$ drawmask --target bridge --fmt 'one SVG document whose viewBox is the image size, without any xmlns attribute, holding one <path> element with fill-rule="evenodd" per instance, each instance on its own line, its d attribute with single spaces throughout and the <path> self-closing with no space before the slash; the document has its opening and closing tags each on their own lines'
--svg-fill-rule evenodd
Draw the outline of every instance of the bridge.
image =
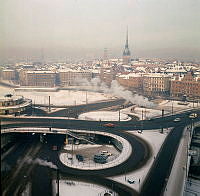
<svg viewBox="0 0 200 196">
<path fill-rule="evenodd" d="M 161 118 L 157 118 L 152 120 L 144 120 L 141 124 L 141 121 L 115 122 L 110 122 L 116 125 L 112 128 L 106 128 L 102 125 L 107 122 L 84 121 L 72 119 L 52 117 L 16 117 L 11 118 L 9 117 L 1 118 L 2 125 L 1 126 L 1 134 L 4 134 L 6 129 L 18 128 L 23 127 L 36 127 L 41 129 L 41 133 L 52 133 L 51 129 L 74 129 L 92 131 L 106 132 L 121 136 L 129 142 L 134 148 L 138 145 L 139 149 L 134 152 L 136 152 L 135 156 L 130 158 L 126 161 L 117 167 L 106 169 L 103 176 L 110 176 L 125 172 L 123 168 L 131 168 L 127 171 L 132 171 L 135 167 L 136 169 L 138 165 L 144 158 L 145 148 L 139 142 L 136 146 L 137 140 L 129 136 L 126 132 L 127 130 L 134 131 L 142 128 L 142 130 L 147 131 L 150 129 L 158 129 L 171 127 L 175 127 L 169 134 L 159 153 L 159 157 L 155 161 L 151 170 L 146 180 L 141 189 L 141 195 L 158 195 L 162 193 L 163 189 L 166 185 L 165 179 L 169 176 L 171 171 L 171 167 L 178 149 L 179 143 L 183 133 L 184 127 L 193 125 L 196 122 L 200 121 L 200 113 L 199 109 L 192 109 L 192 110 L 169 116 L 165 116 Z M 54 163 L 58 166 L 61 171 L 83 176 L 86 175 L 97 178 L 100 174 L 102 177 L 102 172 L 94 171 L 87 171 L 87 173 L 84 171 L 65 169 L 67 168 L 59 161 L 58 155 L 57 157 L 56 153 L 53 157 Z M 190 119 L 188 116 L 193 112 L 197 113 L 198 117 L 194 119 Z M 181 122 L 175 122 L 173 121 L 176 117 L 181 118 Z M 141 153 L 136 153 L 144 151 L 141 157 Z M 60 134 L 59 130 L 56 134 Z M 157 187 L 156 189 L 153 187 Z M 138 159 L 137 161 L 136 156 Z"/>
</svg>

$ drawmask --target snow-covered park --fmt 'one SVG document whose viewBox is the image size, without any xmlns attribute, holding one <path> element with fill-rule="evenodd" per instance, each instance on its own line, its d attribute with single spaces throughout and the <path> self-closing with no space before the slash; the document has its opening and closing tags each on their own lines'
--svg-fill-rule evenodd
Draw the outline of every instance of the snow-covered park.
<svg viewBox="0 0 200 196">
<path fill-rule="evenodd" d="M 43 92 L 31 91 L 33 92 L 27 91 L 15 91 L 14 89 L 0 86 L 0 96 L 4 96 L 6 94 L 20 95 L 25 97 L 26 98 L 31 99 L 33 104 L 49 104 L 49 95 L 50 97 L 51 104 L 56 105 L 76 105 L 90 103 L 105 100 L 112 99 L 116 98 L 114 96 L 110 94 L 87 91 L 69 90 L 62 90 L 55 92 Z"/>
<path fill-rule="evenodd" d="M 120 115 L 119 112 L 114 111 L 95 111 L 97 112 L 92 112 L 84 113 L 80 115 L 79 114 L 79 119 L 82 120 L 87 120 L 104 121 L 119 121 L 117 120 L 124 121 L 132 120 L 131 119 L 127 114 L 123 113 L 120 112 Z"/>
</svg>

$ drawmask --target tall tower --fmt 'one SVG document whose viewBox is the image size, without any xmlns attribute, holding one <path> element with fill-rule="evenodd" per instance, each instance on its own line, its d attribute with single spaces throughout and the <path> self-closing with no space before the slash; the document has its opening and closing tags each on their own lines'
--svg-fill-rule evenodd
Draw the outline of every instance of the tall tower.
<svg viewBox="0 0 200 196">
<path fill-rule="evenodd" d="M 104 48 L 104 60 L 108 60 L 108 49 L 106 48 Z"/>
<path fill-rule="evenodd" d="M 123 52 L 123 63 L 124 65 L 128 65 L 129 64 L 131 59 L 131 55 L 128 45 L 128 26 L 127 28 L 127 32 L 126 39 L 125 48 Z"/>
</svg>

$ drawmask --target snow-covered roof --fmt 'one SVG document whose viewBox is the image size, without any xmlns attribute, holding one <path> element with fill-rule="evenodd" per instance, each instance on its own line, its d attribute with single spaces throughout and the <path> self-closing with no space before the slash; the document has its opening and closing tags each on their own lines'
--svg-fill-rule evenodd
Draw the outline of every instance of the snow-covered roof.
<svg viewBox="0 0 200 196">
<path fill-rule="evenodd" d="M 68 68 L 70 69 L 65 68 L 67 69 L 61 69 L 57 71 L 61 73 L 62 71 L 62 73 L 69 72 L 78 72 L 76 73 L 81 72 L 87 73 L 85 72 L 90 73 L 92 72 L 88 70 L 77 69 L 79 70 L 72 69 Z"/>
<path fill-rule="evenodd" d="M 47 70 L 49 71 L 42 70 L 39 70 L 35 71 L 27 71 L 28 74 L 53 74 L 56 72 L 52 71 Z"/>
<path fill-rule="evenodd" d="M 146 76 L 144 77 L 170 77 L 170 76 L 165 74 L 159 73 L 149 73 L 144 75 Z"/>
<path fill-rule="evenodd" d="M 2 71 L 5 72 L 12 72 L 16 70 L 6 69 Z"/>
<path fill-rule="evenodd" d="M 20 99 L 24 97 L 17 95 L 15 95 L 10 97 L 0 96 L 0 101 L 15 101 Z"/>
<path fill-rule="evenodd" d="M 128 74 L 123 74 L 118 76 L 118 77 L 126 79 L 129 79 L 131 77 L 140 77 L 144 75 L 145 74 L 137 73 L 130 73 Z"/>
</svg>

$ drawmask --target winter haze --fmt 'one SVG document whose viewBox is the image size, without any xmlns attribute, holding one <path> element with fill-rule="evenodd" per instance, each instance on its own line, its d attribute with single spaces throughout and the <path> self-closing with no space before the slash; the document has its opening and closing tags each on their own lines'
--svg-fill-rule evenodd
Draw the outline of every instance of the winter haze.
<svg viewBox="0 0 200 196">
<path fill-rule="evenodd" d="M 32 58 L 39 59 L 42 52 L 45 58 L 69 59 L 72 58 L 76 59 L 83 58 L 98 58 L 103 56 L 103 48 L 109 48 L 109 57 L 121 57 L 124 46 L 127 24 L 129 29 L 129 45 L 133 57 L 150 57 L 173 58 L 188 60 L 200 60 L 200 54 L 200 0 L 117 0 L 34 0 L 2 0 L 0 8 L 0 60 L 1 62 L 8 58 L 16 59 L 19 58 Z"/>
</svg>

